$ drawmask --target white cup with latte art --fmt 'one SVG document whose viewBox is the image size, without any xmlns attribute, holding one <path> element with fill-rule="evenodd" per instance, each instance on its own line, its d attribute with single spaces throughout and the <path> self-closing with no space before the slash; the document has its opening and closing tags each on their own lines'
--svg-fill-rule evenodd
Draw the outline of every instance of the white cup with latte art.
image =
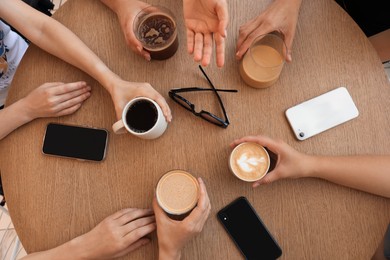
<svg viewBox="0 0 390 260">
<path fill-rule="evenodd" d="M 262 146 L 256 143 L 250 142 L 245 142 L 236 146 L 231 153 L 229 159 L 229 167 L 232 173 L 238 178 L 244 181 L 249 182 L 254 182 L 259 180 L 264 177 L 267 173 L 269 169 L 270 165 L 270 158 L 268 153 L 266 149 Z"/>
</svg>

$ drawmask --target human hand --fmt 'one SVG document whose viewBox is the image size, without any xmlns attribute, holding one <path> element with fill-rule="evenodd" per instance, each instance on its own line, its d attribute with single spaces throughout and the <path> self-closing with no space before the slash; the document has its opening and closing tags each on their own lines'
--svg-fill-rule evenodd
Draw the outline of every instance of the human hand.
<svg viewBox="0 0 390 260">
<path fill-rule="evenodd" d="M 262 184 L 268 184 L 280 179 L 289 178 L 297 178 L 306 176 L 307 174 L 309 159 L 310 156 L 299 152 L 281 140 L 274 140 L 268 137 L 259 135 L 260 136 L 247 136 L 236 140 L 231 143 L 230 146 L 232 148 L 243 142 L 252 142 L 257 143 L 268 149 L 277 155 L 277 162 L 275 168 L 260 180 L 252 184 L 254 188 Z"/>
<path fill-rule="evenodd" d="M 172 118 L 171 111 L 165 99 L 148 83 L 130 82 L 122 80 L 123 79 L 116 78 L 112 89 L 110 93 L 114 103 L 117 119 L 120 120 L 122 115 L 122 112 L 127 103 L 131 100 L 137 97 L 147 97 L 157 102 L 161 108 L 165 118 L 167 122 L 171 122 Z"/>
<path fill-rule="evenodd" d="M 133 28 L 135 20 L 136 15 L 143 9 L 151 5 L 140 1 L 134 0 L 118 1 L 106 0 L 101 2 L 103 2 L 111 8 L 117 15 L 120 25 L 125 37 L 126 43 L 134 52 L 140 55 L 150 62 L 151 59 L 150 54 L 145 50 L 144 50 L 141 42 L 137 38 L 134 32 Z"/>
<path fill-rule="evenodd" d="M 187 49 L 189 53 L 194 55 L 194 61 L 201 61 L 202 66 L 207 66 L 210 62 L 212 52 L 213 40 L 215 41 L 216 49 L 217 66 L 221 68 L 224 64 L 225 42 L 226 30 L 228 23 L 228 13 L 226 0 L 183 0 L 183 8 L 185 24 L 187 29 Z"/>
<path fill-rule="evenodd" d="M 250 20 L 239 28 L 239 36 L 236 49 L 236 58 L 241 59 L 256 37 L 274 31 L 279 31 L 284 36 L 284 40 L 287 47 L 286 61 L 291 62 L 292 58 L 291 51 L 293 40 L 295 34 L 301 0 L 274 0 L 260 15 Z"/>
<path fill-rule="evenodd" d="M 180 257 L 182 248 L 195 236 L 201 232 L 206 221 L 210 213 L 211 207 L 210 202 L 203 179 L 198 178 L 200 189 L 200 195 L 197 206 L 193 210 L 183 221 L 176 221 L 169 218 L 163 210 L 159 206 L 155 197 L 153 201 L 153 209 L 156 217 L 159 252 L 159 259 L 179 259 Z"/>
<path fill-rule="evenodd" d="M 42 117 L 56 117 L 71 114 L 78 110 L 82 104 L 90 95 L 91 87 L 84 82 L 63 83 L 59 82 L 52 82 L 50 83 L 45 83 L 32 91 L 27 96 L 20 100 L 23 104 L 23 109 L 25 110 L 25 114 L 29 117 L 29 120 Z"/>
<path fill-rule="evenodd" d="M 75 247 L 78 252 L 74 255 L 83 256 L 79 259 L 110 259 L 123 256 L 150 242 L 150 239 L 145 237 L 156 229 L 155 218 L 151 209 L 144 209 L 128 208 L 119 211 L 108 217 L 101 222 L 89 232 L 81 236 L 76 238 L 70 242 L 77 246 Z"/>
</svg>

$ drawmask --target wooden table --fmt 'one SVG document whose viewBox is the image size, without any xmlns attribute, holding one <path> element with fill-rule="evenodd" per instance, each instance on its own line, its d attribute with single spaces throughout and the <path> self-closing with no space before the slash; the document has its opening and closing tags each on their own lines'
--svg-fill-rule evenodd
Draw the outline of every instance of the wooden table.
<svg viewBox="0 0 390 260">
<path fill-rule="evenodd" d="M 60 118 L 40 119 L 20 128 L 0 143 L 1 173 L 9 207 L 16 229 L 25 248 L 29 252 L 51 248 L 88 231 L 109 214 L 126 207 L 150 207 L 156 182 L 163 173 L 174 168 L 186 169 L 196 176 L 202 176 L 206 182 L 213 209 L 202 233 L 187 245 L 183 253 L 183 259 L 239 259 L 241 255 L 216 219 L 216 212 L 235 198 L 242 195 L 248 198 L 283 249 L 282 259 L 366 259 L 371 257 L 383 235 L 390 218 L 390 200 L 316 179 L 285 180 L 255 189 L 235 178 L 228 170 L 227 160 L 230 150 L 229 143 L 236 138 L 251 134 L 263 134 L 282 139 L 297 149 L 306 153 L 331 155 L 390 154 L 390 86 L 376 53 L 353 20 L 331 0 L 303 2 L 293 49 L 293 62 L 285 66 L 278 82 L 267 90 L 257 90 L 246 86 L 240 78 L 234 55 L 239 26 L 265 8 L 269 1 L 228 1 L 231 18 L 228 33 L 226 63 L 223 69 L 217 69 L 214 63 L 205 70 L 218 88 L 238 88 L 239 93 L 220 93 L 232 123 L 227 129 L 218 128 L 191 114 L 169 99 L 168 90 L 175 87 L 208 86 L 186 49 L 185 29 L 182 20 L 181 1 L 165 1 L 164 5 L 175 11 L 179 24 L 180 48 L 170 60 L 147 62 L 130 51 L 126 46 L 115 15 L 97 0 L 69 0 L 54 16 L 70 28 L 118 74 L 129 81 L 148 81 L 167 99 L 173 113 L 173 120 L 163 137 L 152 141 L 142 140 L 130 135 L 110 135 L 107 158 L 101 164 L 49 157 L 42 154 L 42 140 L 47 122 L 53 122 L 86 125 L 110 129 L 116 119 L 111 99 L 106 91 L 95 81 L 77 69 L 45 53 L 34 46 L 29 48 L 16 75 L 9 97 L 8 104 L 24 96 L 34 88 L 45 82 L 86 80 L 93 88 L 92 96 L 76 114 Z M 360 112 L 357 119 L 302 142 L 296 140 L 283 113 L 289 107 L 339 86 L 347 86 Z M 187 97 L 205 110 L 220 112 L 217 100 L 213 94 L 191 93 Z M 155 259 L 158 253 L 156 238 L 152 243 L 129 255 L 123 259 Z"/>
</svg>

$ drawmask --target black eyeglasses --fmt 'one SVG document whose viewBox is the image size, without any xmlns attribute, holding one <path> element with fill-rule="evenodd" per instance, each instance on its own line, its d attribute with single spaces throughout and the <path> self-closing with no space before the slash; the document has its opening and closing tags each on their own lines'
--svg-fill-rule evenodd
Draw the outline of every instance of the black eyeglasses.
<svg viewBox="0 0 390 260">
<path fill-rule="evenodd" d="M 200 69 L 212 88 L 197 88 L 199 87 L 183 88 L 173 89 L 169 91 L 169 95 L 173 100 L 186 109 L 190 111 L 195 115 L 200 117 L 207 121 L 223 128 L 226 128 L 230 123 L 224 106 L 221 98 L 218 92 L 238 92 L 238 90 L 230 89 L 216 89 L 211 81 L 201 66 L 199 64 L 199 69 Z M 203 110 L 199 112 L 195 112 L 195 105 L 183 97 L 177 94 L 183 92 L 192 92 L 194 91 L 213 91 L 216 95 L 221 106 L 224 115 L 224 119 L 221 118 L 207 111 Z"/>
</svg>

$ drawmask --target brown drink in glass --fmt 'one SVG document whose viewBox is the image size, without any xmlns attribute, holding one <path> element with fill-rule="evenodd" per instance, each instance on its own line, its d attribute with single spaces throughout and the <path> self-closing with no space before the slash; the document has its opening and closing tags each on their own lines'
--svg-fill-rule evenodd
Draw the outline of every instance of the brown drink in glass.
<svg viewBox="0 0 390 260">
<path fill-rule="evenodd" d="M 255 39 L 240 63 L 239 71 L 241 76 L 245 83 L 254 88 L 266 88 L 274 84 L 278 79 L 283 67 L 287 51 L 287 48 L 281 35 L 275 32 L 259 36 Z"/>
<path fill-rule="evenodd" d="M 144 50 L 150 53 L 151 58 L 157 60 L 162 60 L 167 59 L 174 55 L 177 50 L 179 45 L 175 19 L 172 13 L 164 7 L 156 6 L 150 6 L 140 11 L 141 12 L 135 17 L 134 29 L 137 39 L 142 43 Z"/>
</svg>

